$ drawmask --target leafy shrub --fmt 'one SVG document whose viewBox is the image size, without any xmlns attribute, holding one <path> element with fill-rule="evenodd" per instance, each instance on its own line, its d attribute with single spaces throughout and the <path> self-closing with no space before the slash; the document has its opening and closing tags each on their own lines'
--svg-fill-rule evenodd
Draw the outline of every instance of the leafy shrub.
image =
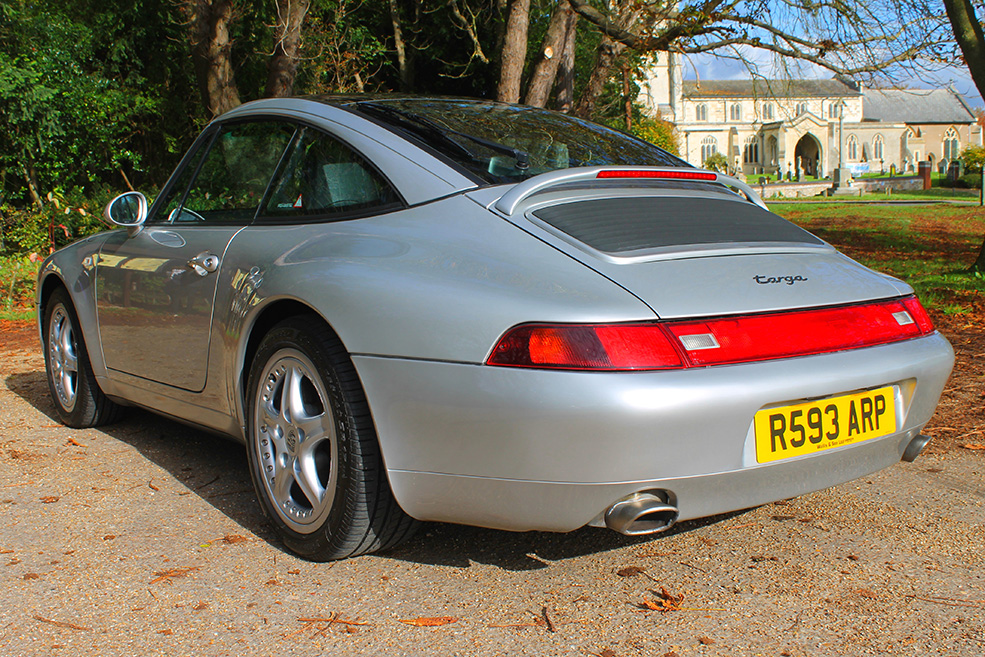
<svg viewBox="0 0 985 657">
<path fill-rule="evenodd" d="M 0 256 L 0 313 L 7 313 L 19 309 L 30 308 L 33 302 L 34 284 L 41 258 L 24 256 Z"/>
<path fill-rule="evenodd" d="M 981 146 L 970 146 L 965 148 L 961 155 L 961 159 L 963 160 L 966 173 L 975 173 L 980 174 L 985 163 L 985 147 Z M 979 179 L 978 187 L 981 184 Z"/>
<path fill-rule="evenodd" d="M 980 171 L 977 173 L 965 173 L 958 182 L 963 184 L 960 186 L 975 189 L 982 189 L 982 176 Z"/>
<path fill-rule="evenodd" d="M 703 168 L 721 173 L 727 173 L 729 168 L 729 163 L 727 157 L 723 154 L 719 152 L 715 152 L 704 160 Z"/>
<path fill-rule="evenodd" d="M 677 138 L 674 132 L 673 124 L 659 119 L 644 116 L 634 121 L 631 132 L 635 136 L 651 143 L 673 154 L 679 154 Z"/>
<path fill-rule="evenodd" d="M 50 194 L 43 208 L 35 206 L 19 209 L 6 205 L 0 207 L 0 255 L 46 254 L 80 238 L 99 232 L 107 228 L 99 218 L 103 202 L 87 199 L 77 192 L 61 197 Z M 103 194 L 105 199 L 109 200 L 109 194 Z"/>
</svg>

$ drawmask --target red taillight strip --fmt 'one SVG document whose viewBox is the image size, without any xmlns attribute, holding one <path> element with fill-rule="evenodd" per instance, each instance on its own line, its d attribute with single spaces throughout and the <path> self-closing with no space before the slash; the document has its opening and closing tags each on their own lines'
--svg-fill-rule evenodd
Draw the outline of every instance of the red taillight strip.
<svg viewBox="0 0 985 657">
<path fill-rule="evenodd" d="M 849 306 L 761 314 L 740 317 L 639 324 L 539 325 L 533 324 L 514 327 L 502 337 L 487 360 L 488 365 L 549 369 L 604 370 L 608 371 L 674 369 L 749 362 L 834 352 L 895 342 L 925 335 L 934 330 L 929 317 L 915 296 L 902 299 Z"/>
<path fill-rule="evenodd" d="M 684 171 L 674 171 L 634 170 L 616 169 L 618 170 L 605 170 L 599 171 L 596 177 L 599 179 L 624 178 L 652 178 L 675 179 L 702 180 L 716 181 L 718 177 L 715 173 Z"/>
<path fill-rule="evenodd" d="M 889 343 L 924 335 L 932 330 L 929 318 L 913 297 L 909 305 L 902 300 L 869 304 L 692 322 L 672 322 L 665 325 L 679 340 L 682 336 L 713 335 L 721 347 L 687 350 L 689 360 L 696 366 L 746 362 L 825 353 Z"/>
</svg>

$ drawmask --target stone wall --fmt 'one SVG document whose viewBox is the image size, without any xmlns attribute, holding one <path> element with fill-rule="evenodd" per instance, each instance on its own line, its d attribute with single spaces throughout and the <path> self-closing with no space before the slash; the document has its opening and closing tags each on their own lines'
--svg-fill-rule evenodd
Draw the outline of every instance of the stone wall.
<svg viewBox="0 0 985 657">
<path fill-rule="evenodd" d="M 764 199 L 777 198 L 800 198 L 824 195 L 831 187 L 831 181 L 822 181 L 779 183 L 768 184 L 763 186 L 757 184 L 751 185 Z M 916 176 L 901 176 L 892 178 L 858 179 L 853 182 L 850 189 L 859 191 L 860 195 L 877 192 L 884 194 L 890 187 L 894 191 L 906 191 L 919 190 L 923 188 L 923 180 Z"/>
</svg>

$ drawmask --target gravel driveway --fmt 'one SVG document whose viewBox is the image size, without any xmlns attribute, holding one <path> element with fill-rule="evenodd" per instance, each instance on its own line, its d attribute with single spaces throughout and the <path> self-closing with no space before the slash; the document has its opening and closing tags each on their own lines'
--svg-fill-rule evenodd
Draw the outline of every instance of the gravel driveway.
<svg viewBox="0 0 985 657">
<path fill-rule="evenodd" d="M 265 525 L 252 493 L 242 447 L 142 412 L 131 411 L 123 422 L 103 430 L 72 431 L 54 421 L 35 338 L 28 329 L 5 332 L 0 354 L 0 655 L 547 655 L 646 656 L 695 655 L 985 655 L 985 459 L 982 451 L 946 449 L 835 489 L 739 513 L 681 525 L 659 538 L 627 538 L 602 529 L 584 529 L 570 534 L 512 533 L 449 525 L 427 524 L 415 539 L 393 552 L 329 564 L 313 564 L 288 555 Z"/>
</svg>

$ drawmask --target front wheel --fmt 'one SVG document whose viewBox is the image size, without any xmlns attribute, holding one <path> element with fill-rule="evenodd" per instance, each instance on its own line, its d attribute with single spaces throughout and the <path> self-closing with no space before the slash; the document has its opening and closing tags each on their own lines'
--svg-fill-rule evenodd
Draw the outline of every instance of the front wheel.
<svg viewBox="0 0 985 657">
<path fill-rule="evenodd" d="M 275 327 L 261 342 L 249 376 L 248 455 L 252 478 L 262 508 L 290 549 L 306 558 L 319 561 L 338 559 L 388 548 L 411 536 L 417 523 L 400 509 L 390 491 L 366 399 L 351 361 L 339 340 L 315 317 L 290 319 Z"/>
<path fill-rule="evenodd" d="M 94 376 L 80 328 L 78 318 L 68 294 L 62 287 L 52 294 L 47 303 L 42 330 L 47 378 L 50 393 L 61 421 L 70 427 L 85 428 L 111 423 L 120 417 L 122 408 L 104 395 Z"/>
</svg>

